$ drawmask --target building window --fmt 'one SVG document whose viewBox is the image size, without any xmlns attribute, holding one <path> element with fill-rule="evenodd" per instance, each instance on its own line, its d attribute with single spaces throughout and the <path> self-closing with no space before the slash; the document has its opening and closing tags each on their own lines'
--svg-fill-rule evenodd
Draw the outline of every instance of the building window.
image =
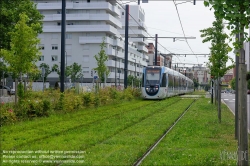
<svg viewBox="0 0 250 166">
<path fill-rule="evenodd" d="M 83 67 L 83 68 L 82 72 L 85 73 L 89 73 L 89 67 Z"/>
<path fill-rule="evenodd" d="M 122 12 L 122 15 L 124 15 L 124 12 Z"/>
<path fill-rule="evenodd" d="M 42 54 L 39 58 L 39 61 L 44 61 L 44 56 Z"/>
<path fill-rule="evenodd" d="M 60 26 L 62 24 L 59 22 L 57 22 L 57 25 Z"/>
<path fill-rule="evenodd" d="M 72 39 L 72 34 L 70 33 L 66 33 L 65 36 L 66 39 Z"/>
<path fill-rule="evenodd" d="M 87 0 L 88 3 L 90 3 L 90 0 Z"/>
<path fill-rule="evenodd" d="M 58 50 L 58 45 L 52 45 L 52 50 Z"/>
<path fill-rule="evenodd" d="M 89 62 L 89 55 L 83 55 L 83 62 Z"/>
<path fill-rule="evenodd" d="M 58 56 L 57 55 L 53 55 L 51 56 L 52 60 L 53 61 L 58 61 Z"/>
<path fill-rule="evenodd" d="M 43 44 L 41 45 L 39 45 L 39 49 L 42 50 L 46 49 L 45 48 Z"/>
</svg>

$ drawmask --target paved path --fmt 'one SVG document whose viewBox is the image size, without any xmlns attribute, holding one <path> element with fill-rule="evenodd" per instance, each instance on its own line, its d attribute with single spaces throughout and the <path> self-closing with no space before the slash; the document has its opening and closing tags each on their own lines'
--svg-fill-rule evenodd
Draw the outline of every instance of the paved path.
<svg viewBox="0 0 250 166">
<path fill-rule="evenodd" d="M 221 97 L 223 102 L 225 103 L 235 116 L 235 94 L 227 93 L 222 93 Z M 247 105 L 248 119 L 247 117 L 248 121 L 248 131 L 250 134 L 250 95 L 247 95 Z"/>
</svg>

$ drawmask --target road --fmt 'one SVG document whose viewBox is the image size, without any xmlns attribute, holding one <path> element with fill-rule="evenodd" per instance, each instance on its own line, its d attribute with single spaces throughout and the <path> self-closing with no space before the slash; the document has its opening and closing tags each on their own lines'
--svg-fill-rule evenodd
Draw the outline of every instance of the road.
<svg viewBox="0 0 250 166">
<path fill-rule="evenodd" d="M 234 115 L 235 113 L 235 94 L 227 93 L 222 93 L 221 97 L 222 99 L 230 109 L 233 113 Z M 250 134 L 250 95 L 247 95 L 247 103 L 248 119 L 248 131 Z"/>
</svg>

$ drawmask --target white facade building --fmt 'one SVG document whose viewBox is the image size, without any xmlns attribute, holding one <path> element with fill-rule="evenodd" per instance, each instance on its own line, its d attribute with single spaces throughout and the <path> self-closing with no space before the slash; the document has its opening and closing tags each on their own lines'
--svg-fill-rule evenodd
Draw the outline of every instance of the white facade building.
<svg viewBox="0 0 250 166">
<path fill-rule="evenodd" d="M 117 67 L 117 72 L 116 78 L 123 82 L 124 74 L 124 41 L 121 36 L 124 30 L 122 20 L 122 13 L 124 10 L 113 0 L 66 0 L 66 24 L 65 59 L 67 67 L 75 62 L 81 65 L 84 76 L 83 82 L 93 82 L 93 76 L 91 76 L 91 71 L 98 65 L 93 55 L 97 55 L 100 50 L 100 45 L 105 37 L 106 48 L 105 49 L 109 59 L 106 63 L 110 70 L 110 74 L 107 79 L 107 82 L 115 82 L 115 67 Z M 61 59 L 61 11 L 62 1 L 54 0 L 33 0 L 37 5 L 37 9 L 44 15 L 43 24 L 43 33 L 39 35 L 41 42 L 40 46 L 42 54 L 40 60 L 37 64 L 38 66 L 42 63 L 46 63 L 51 67 L 55 64 L 60 65 Z M 134 65 L 135 61 L 146 67 L 146 59 L 143 53 L 137 51 L 136 46 L 140 47 L 143 51 L 144 47 L 137 43 L 129 46 L 128 71 L 128 75 L 135 72 L 136 69 Z M 52 72 L 47 79 L 50 81 L 59 81 L 59 77 L 56 72 Z M 136 72 L 142 72 L 138 67 Z M 115 61 L 115 57 L 117 57 L 117 61 Z M 140 13 L 144 16 L 144 13 Z M 122 73 L 118 73 L 119 70 Z"/>
</svg>

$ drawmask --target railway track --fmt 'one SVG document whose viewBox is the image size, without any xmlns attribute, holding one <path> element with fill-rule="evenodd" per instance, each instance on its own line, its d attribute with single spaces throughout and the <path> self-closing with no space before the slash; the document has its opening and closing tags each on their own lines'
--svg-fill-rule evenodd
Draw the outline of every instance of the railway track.
<svg viewBox="0 0 250 166">
<path fill-rule="evenodd" d="M 20 143 L 20 144 L 13 147 L 13 148 L 17 148 L 17 149 L 22 147 L 26 145 L 29 145 L 38 141 L 58 136 L 62 134 L 65 134 L 72 131 L 77 130 L 80 128 L 86 127 L 90 125 L 93 125 L 105 120 L 118 116 L 122 113 L 126 113 L 138 110 L 139 109 L 146 108 L 146 107 L 159 104 L 159 102 L 164 102 L 163 100 L 161 101 L 155 101 L 151 103 L 148 103 L 142 106 L 137 106 L 129 110 L 123 110 L 122 112 L 116 113 L 110 116 L 108 116 L 94 120 L 94 121 L 82 124 L 77 125 L 75 126 L 69 127 L 63 130 L 49 134 L 47 134 L 45 135 L 23 143 Z M 176 100 L 175 100 L 171 103 L 168 104 L 170 105 L 174 104 L 174 103 L 179 101 L 180 99 Z M 58 121 L 55 121 L 54 123 L 58 125 Z"/>
<path fill-rule="evenodd" d="M 186 113 L 190 108 L 196 100 L 196 98 L 184 111 L 175 121 L 171 126 L 167 128 L 163 135 L 160 136 L 158 140 L 157 138 L 157 141 L 154 141 L 156 142 L 151 145 L 153 146 L 150 146 L 147 150 L 133 165 L 134 166 L 139 166 L 142 162 L 157 146 L 165 137 L 175 126 L 181 119 Z"/>
</svg>

